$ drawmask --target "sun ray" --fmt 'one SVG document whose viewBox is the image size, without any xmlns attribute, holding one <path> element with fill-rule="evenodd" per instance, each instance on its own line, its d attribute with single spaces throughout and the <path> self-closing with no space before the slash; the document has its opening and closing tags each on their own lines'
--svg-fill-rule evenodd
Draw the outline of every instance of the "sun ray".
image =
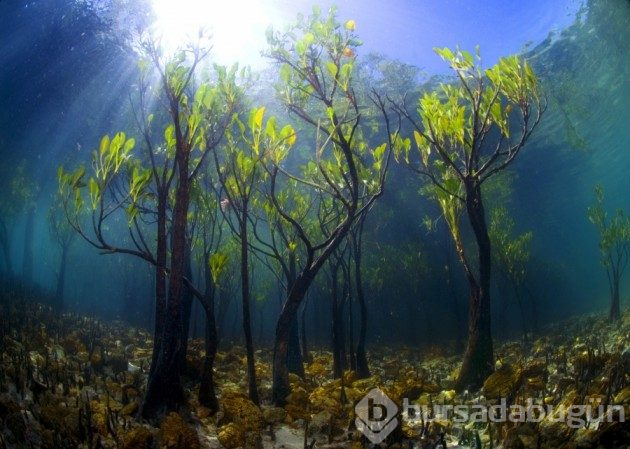
<svg viewBox="0 0 630 449">
<path fill-rule="evenodd" d="M 270 21 L 272 6 L 267 2 L 244 0 L 219 1 L 197 0 L 180 0 L 176 2 L 169 0 L 153 0 L 153 9 L 156 18 L 153 27 L 156 36 L 160 39 L 165 50 L 171 52 L 197 37 L 201 28 L 212 36 L 213 53 L 216 61 L 225 64 L 239 61 L 251 65 L 257 65 L 264 42 L 264 32 Z"/>
</svg>

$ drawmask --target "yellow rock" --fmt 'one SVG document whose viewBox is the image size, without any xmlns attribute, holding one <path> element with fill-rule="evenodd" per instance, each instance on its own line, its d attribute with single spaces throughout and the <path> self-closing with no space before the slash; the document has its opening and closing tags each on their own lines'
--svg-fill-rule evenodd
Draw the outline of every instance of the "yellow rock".
<svg viewBox="0 0 630 449">
<path fill-rule="evenodd" d="M 159 432 L 160 438 L 160 449 L 200 449 L 200 442 L 197 434 L 195 430 L 183 420 L 179 414 L 172 412 L 161 423 Z"/>
<path fill-rule="evenodd" d="M 352 383 L 352 387 L 363 392 L 365 394 L 374 388 L 378 387 L 381 383 L 381 379 L 378 375 L 374 375 L 364 379 L 357 380 Z"/>
<path fill-rule="evenodd" d="M 131 402 L 123 407 L 121 410 L 121 415 L 124 416 L 130 416 L 135 415 L 139 407 L 138 403 L 134 401 L 135 402 Z"/>
<path fill-rule="evenodd" d="M 131 429 L 124 434 L 120 447 L 122 449 L 151 449 L 153 442 L 153 435 L 150 430 L 143 426 L 139 426 Z"/>
<path fill-rule="evenodd" d="M 626 404 L 630 403 L 630 386 L 623 388 L 619 393 L 617 393 L 614 398 L 614 403 L 620 405 Z"/>
<path fill-rule="evenodd" d="M 235 423 L 228 423 L 227 425 L 221 426 L 218 430 L 218 439 L 222 446 L 228 449 L 234 449 L 245 446 L 245 435 L 243 429 Z"/>
<path fill-rule="evenodd" d="M 275 407 L 271 407 L 263 409 L 263 416 L 266 423 L 273 424 L 279 423 L 284 421 L 288 413 L 283 408 Z"/>
<path fill-rule="evenodd" d="M 483 392 L 488 398 L 496 399 L 507 398 L 513 395 L 520 386 L 520 378 L 521 380 L 520 370 L 514 368 L 508 364 L 504 364 L 501 368 L 489 376 L 484 383 Z"/>
<path fill-rule="evenodd" d="M 237 392 L 226 392 L 223 396 L 221 401 L 223 406 L 223 410 L 224 416 L 221 423 L 233 423 L 237 424 L 245 431 L 259 431 L 262 427 L 264 421 L 262 412 L 259 407 L 254 404 L 245 394 Z"/>
<path fill-rule="evenodd" d="M 456 394 L 455 390 L 443 390 L 436 398 L 435 402 L 439 404 L 441 404 L 452 403 L 456 396 Z"/>
<path fill-rule="evenodd" d="M 343 377 L 344 381 L 344 385 L 349 385 L 356 381 L 358 378 L 356 372 L 351 370 L 348 370 L 344 372 Z"/>
<path fill-rule="evenodd" d="M 545 384 L 544 380 L 540 377 L 536 376 L 538 377 L 532 377 L 527 379 L 527 385 L 530 389 L 538 391 L 544 390 L 545 388 Z"/>
<path fill-rule="evenodd" d="M 298 387 L 293 389 L 286 399 L 289 404 L 298 404 L 306 406 L 308 399 L 308 394 L 303 387 Z"/>
</svg>

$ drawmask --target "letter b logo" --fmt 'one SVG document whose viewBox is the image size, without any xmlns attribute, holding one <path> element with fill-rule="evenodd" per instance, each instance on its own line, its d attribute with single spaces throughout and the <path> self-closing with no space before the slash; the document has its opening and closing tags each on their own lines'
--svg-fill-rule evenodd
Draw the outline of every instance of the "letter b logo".
<svg viewBox="0 0 630 449">
<path fill-rule="evenodd" d="M 378 388 L 374 388 L 356 405 L 355 410 L 357 417 L 355 420 L 356 427 L 360 431 L 374 444 L 378 444 L 385 440 L 388 435 L 395 429 L 398 424 L 398 420 L 395 416 L 399 409 L 394 402 Z"/>
</svg>

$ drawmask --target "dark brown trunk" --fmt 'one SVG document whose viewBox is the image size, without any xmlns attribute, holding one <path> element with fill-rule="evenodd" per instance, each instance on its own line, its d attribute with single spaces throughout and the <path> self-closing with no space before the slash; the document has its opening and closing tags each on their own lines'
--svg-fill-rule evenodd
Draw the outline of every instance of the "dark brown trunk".
<svg viewBox="0 0 630 449">
<path fill-rule="evenodd" d="M 225 331 L 226 323 L 226 318 L 230 303 L 229 298 L 231 294 L 229 290 L 223 286 L 219 286 L 217 293 L 217 311 L 215 320 L 216 324 L 217 332 L 217 347 L 222 338 L 227 331 Z"/>
<path fill-rule="evenodd" d="M 354 350 L 355 346 L 354 339 L 354 316 L 353 303 L 354 299 L 350 293 L 347 301 L 348 309 L 348 330 L 347 334 L 348 336 L 348 346 L 349 366 L 350 370 L 357 372 L 356 359 L 356 355 Z"/>
<path fill-rule="evenodd" d="M 185 288 L 183 294 L 183 318 L 182 316 L 183 324 L 183 346 L 180 352 L 182 366 L 185 366 L 190 332 L 190 324 L 194 294 L 189 288 Z M 186 255 L 185 260 L 186 265 L 185 274 L 188 279 L 192 281 L 191 241 L 187 239 Z"/>
<path fill-rule="evenodd" d="M 288 358 L 287 361 L 289 372 L 297 375 L 301 377 L 305 375 L 303 363 L 303 359 L 300 346 L 300 341 L 298 321 L 298 311 L 296 310 L 292 320 L 289 336 Z M 295 281 L 296 273 L 296 265 L 295 254 L 291 253 L 289 257 L 289 273 L 287 273 L 287 285 L 289 290 Z"/>
<path fill-rule="evenodd" d="M 247 206 L 245 202 L 239 222 L 240 229 L 241 255 L 241 280 L 242 302 L 243 326 L 247 356 L 247 367 L 248 377 L 249 397 L 251 401 L 258 405 L 259 401 L 256 378 L 253 339 L 252 335 L 251 316 L 250 305 L 251 307 L 250 290 L 248 248 L 247 223 Z"/>
<path fill-rule="evenodd" d="M 178 172 L 178 182 L 175 194 L 175 202 L 172 215 L 171 264 L 168 286 L 168 299 L 166 307 L 163 336 L 159 353 L 154 369 L 149 375 L 146 394 L 141 412 L 144 417 L 153 417 L 164 411 L 175 410 L 183 404 L 185 399 L 183 387 L 181 381 L 181 352 L 184 345 L 183 300 L 184 287 L 183 278 L 185 274 L 186 265 L 187 231 L 190 185 L 188 177 L 188 165 L 190 149 L 185 145 L 178 121 L 177 110 L 174 109 L 176 137 L 178 144 L 176 152 L 176 160 Z"/>
<path fill-rule="evenodd" d="M 370 369 L 365 351 L 365 340 L 367 336 L 367 318 L 368 320 L 367 306 L 365 302 L 365 293 L 363 290 L 363 278 L 361 274 L 362 249 L 361 247 L 363 239 L 363 225 L 365 222 L 365 215 L 360 218 L 355 232 L 350 235 L 354 260 L 354 278 L 357 301 L 359 304 L 359 341 L 357 342 L 356 359 L 356 372 L 360 379 L 370 377 Z"/>
<path fill-rule="evenodd" d="M 620 276 L 616 275 L 613 275 L 613 279 L 611 301 L 609 316 L 610 321 L 616 321 L 620 320 L 621 316 L 620 303 Z"/>
<path fill-rule="evenodd" d="M 214 308 L 215 303 L 214 299 L 216 291 L 210 272 L 209 264 L 205 262 L 204 274 L 206 286 L 204 294 L 205 302 L 201 304 L 204 308 L 206 320 L 205 327 L 205 354 L 198 396 L 200 404 L 210 409 L 214 413 L 218 411 L 218 401 L 216 395 L 215 389 L 213 368 L 217 350 L 217 333 Z"/>
<path fill-rule="evenodd" d="M 290 392 L 289 375 L 287 362 L 288 354 L 288 345 L 290 328 L 292 323 L 292 318 L 297 311 L 303 298 L 313 281 L 315 273 L 309 270 L 305 270 L 298 275 L 288 295 L 287 301 L 284 304 L 277 323 L 274 345 L 273 372 L 273 387 L 272 394 L 274 403 L 280 406 L 286 404 L 286 398 Z"/>
<path fill-rule="evenodd" d="M 61 256 L 58 276 L 57 279 L 57 283 L 55 299 L 56 302 L 55 307 L 57 311 L 62 311 L 64 302 L 64 290 L 65 282 L 66 266 L 68 249 L 68 245 L 64 245 L 61 249 Z"/>
<path fill-rule="evenodd" d="M 366 378 L 370 376 L 370 372 L 365 349 L 367 330 L 367 324 L 368 316 L 362 280 L 361 265 L 362 257 L 361 242 L 362 222 L 360 225 L 358 238 L 353 238 L 355 273 L 356 296 L 359 306 L 360 317 L 359 330 L 359 334 L 356 352 L 356 371 L 359 378 Z"/>
<path fill-rule="evenodd" d="M 334 378 L 341 378 L 344 372 L 347 368 L 346 360 L 345 345 L 344 307 L 348 293 L 347 285 L 347 281 L 344 270 L 343 288 L 341 294 L 339 294 L 338 287 L 338 272 L 339 266 L 334 268 L 332 282 L 332 289 L 333 293 L 332 298 L 332 341 L 333 363 L 333 374 Z"/>
<path fill-rule="evenodd" d="M 296 310 L 292 320 L 289 336 L 289 352 L 287 361 L 289 372 L 297 375 L 301 377 L 305 375 L 301 350 L 300 345 L 300 338 L 298 320 L 298 311 Z"/>
<path fill-rule="evenodd" d="M 306 327 L 306 320 L 307 304 L 305 303 L 302 310 L 301 319 L 301 325 L 300 329 L 301 333 L 301 350 L 303 362 L 311 363 L 311 359 L 310 354 L 308 348 L 307 336 Z"/>
<path fill-rule="evenodd" d="M 284 304 L 277 323 L 274 344 L 272 400 L 278 406 L 285 404 L 287 395 L 290 393 L 289 374 L 287 363 L 288 353 L 288 345 L 291 322 L 315 277 L 324 264 L 346 236 L 350 229 L 356 211 L 357 195 L 356 189 L 353 193 L 352 207 L 348 210 L 348 216 L 338 229 L 336 235 L 322 251 L 318 258 L 314 258 L 312 251 L 306 258 L 310 261 L 299 274 L 289 292 L 287 300 Z M 356 172 L 350 176 L 356 181 Z"/>
<path fill-rule="evenodd" d="M 166 209 L 167 197 L 164 192 L 159 192 L 157 200 L 157 230 L 155 280 L 155 309 L 154 340 L 153 351 L 150 372 L 154 372 L 158 356 L 160 352 L 163 335 L 166 312 L 166 275 L 167 253 Z"/>
<path fill-rule="evenodd" d="M 476 181 L 467 180 L 465 184 L 466 192 L 466 211 L 476 239 L 478 255 L 478 280 L 468 272 L 467 277 L 470 291 L 469 306 L 468 340 L 464 357 L 457 384 L 458 390 L 475 389 L 482 386 L 484 381 L 494 369 L 493 345 L 491 331 L 490 283 L 491 269 L 491 245 L 485 220 L 485 216 L 480 187 Z"/>
<path fill-rule="evenodd" d="M 451 308 L 455 324 L 455 349 L 457 353 L 463 352 L 464 348 L 463 325 L 462 313 L 461 311 L 457 293 L 455 287 L 453 276 L 452 247 L 449 243 L 446 250 L 446 263 L 445 268 L 447 276 L 446 278 L 448 293 L 451 300 Z"/>
</svg>

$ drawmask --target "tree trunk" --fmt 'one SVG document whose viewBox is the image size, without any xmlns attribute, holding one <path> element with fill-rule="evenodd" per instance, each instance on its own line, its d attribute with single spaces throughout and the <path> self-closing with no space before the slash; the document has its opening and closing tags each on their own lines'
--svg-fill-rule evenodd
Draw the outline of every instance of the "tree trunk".
<svg viewBox="0 0 630 449">
<path fill-rule="evenodd" d="M 367 306 L 365 302 L 365 294 L 363 290 L 363 279 L 361 275 L 361 244 L 363 228 L 363 222 L 362 220 L 357 231 L 358 235 L 352 235 L 352 244 L 354 252 L 354 280 L 356 287 L 357 300 L 359 304 L 359 315 L 360 319 L 359 326 L 359 341 L 357 342 L 356 363 L 356 369 L 360 380 L 370 376 L 370 369 L 365 351 L 365 341 L 367 334 Z"/>
<path fill-rule="evenodd" d="M 306 326 L 306 319 L 307 303 L 305 303 L 302 310 L 301 319 L 301 351 L 303 362 L 311 363 L 311 359 L 308 348 Z M 308 303 L 308 298 L 307 301 Z"/>
<path fill-rule="evenodd" d="M 204 274 L 206 286 L 204 294 L 205 302 L 201 305 L 204 307 L 206 320 L 205 327 L 205 354 L 198 396 L 199 403 L 208 408 L 214 413 L 218 411 L 218 401 L 216 396 L 213 371 L 214 362 L 216 355 L 218 343 L 214 309 L 215 303 L 214 299 L 216 290 L 210 272 L 209 264 L 205 263 Z M 205 260 L 209 259 L 206 256 Z"/>
<path fill-rule="evenodd" d="M 150 372 L 154 372 L 161 347 L 161 343 L 163 338 L 164 324 L 166 317 L 166 275 L 167 253 L 166 209 L 167 195 L 163 192 L 158 192 L 157 205 L 157 231 L 156 254 L 155 279 L 155 311 L 154 334 L 154 342 Z"/>
<path fill-rule="evenodd" d="M 491 328 L 490 282 L 491 270 L 491 245 L 485 220 L 485 216 L 480 187 L 476 181 L 467 180 L 465 184 L 466 192 L 466 208 L 469 220 L 476 239 L 478 254 L 478 282 L 468 271 L 467 276 L 470 291 L 469 304 L 468 341 L 457 384 L 459 390 L 479 388 L 494 368 L 493 346 Z"/>
<path fill-rule="evenodd" d="M 248 252 L 247 219 L 246 204 L 244 204 L 242 214 L 239 220 L 240 229 L 241 255 L 241 280 L 242 302 L 243 324 L 247 356 L 247 365 L 249 392 L 249 399 L 257 405 L 259 405 L 259 399 L 256 381 L 256 377 L 252 331 L 250 305 L 251 305 L 250 292 L 249 267 Z"/>
<path fill-rule="evenodd" d="M 289 374 L 287 362 L 288 356 L 288 345 L 290 329 L 293 317 L 296 313 L 305 294 L 313 281 L 315 273 L 307 269 L 298 275 L 295 282 L 289 292 L 287 300 L 284 304 L 277 323 L 274 345 L 273 370 L 273 391 L 272 389 L 273 400 L 276 405 L 280 406 L 285 404 L 287 395 L 290 393 Z"/>
<path fill-rule="evenodd" d="M 357 369 L 356 360 L 354 337 L 354 316 L 353 303 L 354 299 L 350 293 L 347 298 L 348 312 L 348 333 L 347 331 L 348 339 L 348 343 L 347 347 L 349 352 L 349 368 L 356 373 Z M 351 290 L 351 286 L 349 286 L 349 293 Z"/>
<path fill-rule="evenodd" d="M 346 237 L 352 223 L 352 219 L 356 211 L 356 192 L 353 205 L 348 212 L 348 217 L 339 228 L 335 236 L 323 250 L 319 257 L 315 259 L 312 251 L 306 258 L 310 261 L 297 277 L 289 292 L 278 320 L 274 344 L 272 397 L 275 404 L 281 407 L 286 401 L 286 396 L 290 393 L 289 374 L 287 363 L 289 334 L 292 318 L 297 311 L 308 289 L 311 285 L 315 277 L 323 265 L 337 248 L 341 242 Z"/>
<path fill-rule="evenodd" d="M 347 293 L 347 289 L 345 279 L 342 293 L 339 295 L 338 286 L 338 277 L 339 263 L 333 268 L 332 285 L 332 309 L 331 313 L 332 321 L 332 341 L 333 363 L 333 377 L 337 379 L 342 377 L 343 373 L 346 368 L 345 339 L 344 318 L 343 314 L 345 299 Z"/>
<path fill-rule="evenodd" d="M 177 118 L 175 129 L 178 144 L 176 155 L 178 174 L 178 182 L 175 194 L 175 203 L 172 216 L 171 249 L 171 266 L 168 285 L 168 297 L 163 334 L 158 357 L 154 369 L 149 375 L 146 394 L 141 412 L 143 417 L 148 418 L 164 411 L 175 410 L 183 404 L 185 399 L 183 387 L 181 383 L 181 352 L 184 346 L 183 299 L 184 287 L 183 278 L 185 274 L 186 264 L 188 211 L 189 207 L 190 185 L 188 177 L 188 165 L 190 149 L 185 146 Z"/>
<path fill-rule="evenodd" d="M 217 348 L 221 340 L 227 331 L 225 330 L 226 324 L 226 320 L 229 309 L 230 302 L 229 301 L 229 293 L 228 289 L 223 286 L 219 286 L 217 293 L 218 304 L 217 307 L 217 312 L 215 317 L 215 321 L 217 330 Z"/>
<path fill-rule="evenodd" d="M 64 289 L 65 283 L 66 265 L 68 249 L 67 244 L 61 247 L 61 256 L 58 276 L 57 279 L 57 283 L 55 301 L 55 309 L 59 312 L 63 310 L 64 298 Z"/>
<path fill-rule="evenodd" d="M 35 213 L 35 209 L 34 205 L 29 207 L 26 218 L 24 233 L 24 246 L 22 266 L 22 283 L 25 288 L 30 288 L 32 283 L 33 265 L 33 237 Z"/>
<path fill-rule="evenodd" d="M 287 362 L 289 371 L 291 373 L 296 374 L 301 377 L 305 375 L 303 363 L 303 359 L 300 346 L 300 340 L 298 320 L 298 311 L 296 310 L 294 315 L 291 319 L 292 321 L 289 336 L 289 349 Z"/>
<path fill-rule="evenodd" d="M 190 331 L 190 324 L 194 295 L 191 290 L 185 287 L 183 294 L 183 345 L 180 354 L 182 366 L 186 366 L 186 360 Z M 185 260 L 186 267 L 185 272 L 187 278 L 192 281 L 191 240 L 187 239 L 186 255 Z"/>
<path fill-rule="evenodd" d="M 445 269 L 447 272 L 447 280 L 446 278 L 448 293 L 451 299 L 451 307 L 455 323 L 455 350 L 458 354 L 464 351 L 464 345 L 462 315 L 459 304 L 457 292 L 455 290 L 455 286 L 453 277 L 452 254 L 452 247 L 448 244 L 446 252 L 446 262 Z"/>
<path fill-rule="evenodd" d="M 292 320 L 289 337 L 288 357 L 287 361 L 289 372 L 297 375 L 303 378 L 305 374 L 303 363 L 303 358 L 300 346 L 300 342 L 298 320 L 298 311 L 296 310 Z M 287 285 L 289 289 L 295 281 L 296 273 L 296 265 L 295 254 L 292 252 L 289 257 L 289 273 L 287 273 Z"/>
<path fill-rule="evenodd" d="M 609 319 L 614 322 L 620 320 L 621 316 L 620 303 L 620 276 L 614 274 L 612 278 L 613 282 L 612 287 L 611 303 L 609 315 Z"/>
</svg>

